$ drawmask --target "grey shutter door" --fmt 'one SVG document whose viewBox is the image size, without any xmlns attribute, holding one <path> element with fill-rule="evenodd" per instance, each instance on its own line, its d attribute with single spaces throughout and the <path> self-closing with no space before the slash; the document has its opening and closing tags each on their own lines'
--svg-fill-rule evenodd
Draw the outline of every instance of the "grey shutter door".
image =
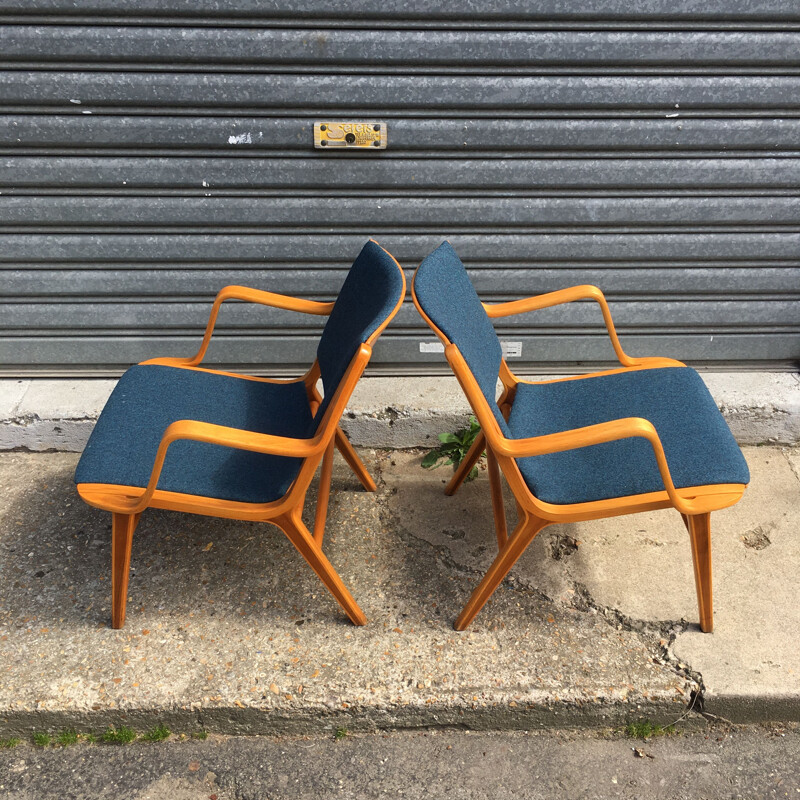
<svg viewBox="0 0 800 800">
<path fill-rule="evenodd" d="M 334 296 L 352 259 L 370 235 L 387 247 L 410 272 L 446 237 L 461 254 L 484 301 L 497 301 L 583 283 L 597 283 L 608 296 L 625 348 L 633 355 L 669 355 L 703 367 L 788 368 L 800 359 L 800 5 L 782 0 L 540 0 L 363 2 L 221 0 L 0 0 L 0 364 L 6 375 L 114 375 L 141 358 L 194 353 L 216 290 L 230 282 L 326 300 Z M 313 360 L 319 320 L 242 304 L 224 308 L 209 363 L 270 373 L 296 373 Z M 505 321 L 499 329 L 515 368 L 523 372 L 589 368 L 613 360 L 597 307 L 583 303 Z M 407 302 L 376 348 L 372 371 L 396 374 L 443 370 L 442 355 L 421 350 L 433 337 Z M 389 123 L 387 151 L 314 151 L 314 120 L 380 120 Z"/>
</svg>

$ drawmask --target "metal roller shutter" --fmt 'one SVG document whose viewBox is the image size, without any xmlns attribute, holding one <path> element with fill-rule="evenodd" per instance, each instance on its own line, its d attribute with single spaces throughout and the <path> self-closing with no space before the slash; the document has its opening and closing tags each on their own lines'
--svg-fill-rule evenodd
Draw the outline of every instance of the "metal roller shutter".
<svg viewBox="0 0 800 800">
<path fill-rule="evenodd" d="M 783 0 L 541 0 L 362 2 L 229 0 L 0 0 L 0 365 L 6 375 L 115 375 L 140 358 L 194 352 L 215 290 L 229 282 L 319 298 L 331 298 L 363 241 L 373 235 L 410 271 L 446 237 L 463 257 L 484 300 L 500 300 L 590 281 L 604 288 L 629 353 L 669 355 L 710 367 L 789 368 L 800 360 L 800 8 Z M 223 311 L 210 362 L 257 371 L 293 373 L 312 359 L 318 320 L 233 303 Z M 507 321 L 500 337 L 521 347 L 513 362 L 520 371 L 556 371 L 596 365 L 613 359 L 596 306 L 580 304 Z M 372 371 L 396 374 L 442 370 L 442 356 L 419 349 L 432 338 L 408 303 L 378 345 Z M 388 150 L 331 152 L 312 149 L 314 120 L 386 120 Z"/>
</svg>

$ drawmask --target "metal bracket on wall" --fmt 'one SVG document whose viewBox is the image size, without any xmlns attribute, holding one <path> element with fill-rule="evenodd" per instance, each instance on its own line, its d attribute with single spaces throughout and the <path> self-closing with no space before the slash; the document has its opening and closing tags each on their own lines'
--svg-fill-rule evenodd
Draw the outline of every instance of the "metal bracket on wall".
<svg viewBox="0 0 800 800">
<path fill-rule="evenodd" d="M 314 122 L 314 145 L 316 149 L 341 148 L 364 148 L 387 149 L 387 124 L 383 122 L 355 121 L 341 122 Z"/>
</svg>

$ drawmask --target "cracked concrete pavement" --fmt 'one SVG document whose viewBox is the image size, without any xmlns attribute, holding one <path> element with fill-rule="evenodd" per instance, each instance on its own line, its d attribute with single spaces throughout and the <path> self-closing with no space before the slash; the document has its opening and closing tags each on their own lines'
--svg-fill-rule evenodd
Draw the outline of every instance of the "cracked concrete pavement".
<svg viewBox="0 0 800 800">
<path fill-rule="evenodd" d="M 0 482 L 5 500 L 0 513 L 0 735 L 69 727 L 85 731 L 123 722 L 140 730 L 160 721 L 179 731 L 291 734 L 436 726 L 487 729 L 612 725 L 644 717 L 666 724 L 694 709 L 735 720 L 800 720 L 800 668 L 796 632 L 800 627 L 796 595 L 800 545 L 794 535 L 800 514 L 800 452 L 766 447 L 745 449 L 754 480 L 739 506 L 713 515 L 716 633 L 700 634 L 688 542 L 678 514 L 665 511 L 568 526 L 550 526 L 538 537 L 466 633 L 454 633 L 451 623 L 495 554 L 487 475 L 467 485 L 452 499 L 441 494 L 447 470 L 422 471 L 418 452 L 361 451 L 380 484 L 377 494 L 364 493 L 340 460 L 336 464 L 325 551 L 369 617 L 366 628 L 353 628 L 279 530 L 271 526 L 152 511 L 145 514 L 134 539 L 128 620 L 122 632 L 109 629 L 110 515 L 83 505 L 71 484 L 77 455 L 11 452 L 0 456 Z"/>
</svg>

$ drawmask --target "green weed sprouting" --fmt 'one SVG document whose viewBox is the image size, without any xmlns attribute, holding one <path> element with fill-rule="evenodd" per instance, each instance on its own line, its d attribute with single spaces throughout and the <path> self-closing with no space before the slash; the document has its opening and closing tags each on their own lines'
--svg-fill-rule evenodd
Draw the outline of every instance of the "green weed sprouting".
<svg viewBox="0 0 800 800">
<path fill-rule="evenodd" d="M 80 739 L 79 735 L 76 731 L 69 729 L 64 729 L 55 738 L 55 743 L 63 747 L 65 747 L 76 744 Z"/>
<path fill-rule="evenodd" d="M 625 732 L 629 738 L 649 739 L 660 736 L 670 735 L 676 732 L 674 725 L 668 725 L 665 727 L 653 723 L 648 720 L 632 723 L 626 725 Z"/>
<path fill-rule="evenodd" d="M 109 727 L 101 736 L 101 740 L 105 743 L 112 744 L 127 744 L 133 742 L 136 738 L 136 733 L 129 727 L 123 725 L 118 728 Z"/>
<path fill-rule="evenodd" d="M 11 737 L 7 738 L 0 738 L 0 749 L 12 749 L 18 746 L 23 741 L 19 738 L 15 737 Z"/>
<path fill-rule="evenodd" d="M 141 736 L 141 739 L 145 741 L 154 742 L 162 741 L 166 739 L 171 735 L 171 731 L 167 727 L 162 724 L 159 724 L 149 730 Z"/>
<path fill-rule="evenodd" d="M 436 468 L 442 465 L 453 465 L 454 469 L 460 464 L 474 443 L 481 431 L 480 425 L 475 418 L 471 416 L 467 427 L 451 433 L 443 433 L 438 435 L 440 444 L 424 456 L 421 464 L 422 468 L 431 469 Z M 466 479 L 468 481 L 472 480 L 478 476 L 478 467 L 474 465 Z"/>
</svg>

